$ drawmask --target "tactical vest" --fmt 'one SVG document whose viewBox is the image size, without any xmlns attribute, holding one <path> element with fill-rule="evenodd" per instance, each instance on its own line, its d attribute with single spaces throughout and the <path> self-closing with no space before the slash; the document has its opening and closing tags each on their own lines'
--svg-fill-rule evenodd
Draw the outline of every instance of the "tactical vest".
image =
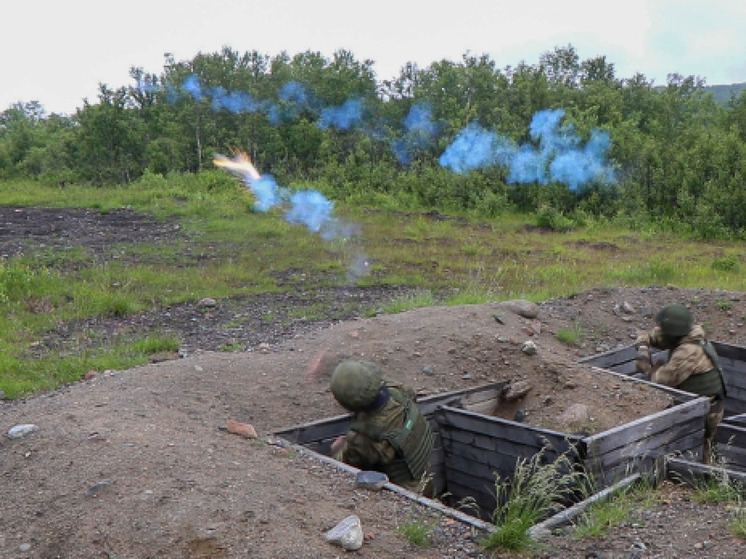
<svg viewBox="0 0 746 559">
<path fill-rule="evenodd" d="M 704 373 L 695 375 L 691 375 L 677 387 L 678 389 L 704 396 L 716 397 L 720 399 L 724 398 L 727 394 L 722 369 L 716 352 L 713 345 L 708 341 L 702 341 L 698 342 L 691 342 L 701 346 L 707 356 L 713 364 L 714 368 Z"/>
<path fill-rule="evenodd" d="M 399 390 L 389 387 L 391 398 L 406 409 L 406 418 L 403 426 L 387 429 L 361 421 L 356 418 L 352 423 L 350 429 L 374 440 L 378 441 L 387 440 L 397 452 L 397 458 L 390 463 L 381 465 L 381 471 L 387 475 L 392 482 L 400 484 L 408 481 L 421 479 L 428 467 L 430 456 L 434 443 L 434 435 L 427 421 L 413 400 L 405 397 Z"/>
</svg>

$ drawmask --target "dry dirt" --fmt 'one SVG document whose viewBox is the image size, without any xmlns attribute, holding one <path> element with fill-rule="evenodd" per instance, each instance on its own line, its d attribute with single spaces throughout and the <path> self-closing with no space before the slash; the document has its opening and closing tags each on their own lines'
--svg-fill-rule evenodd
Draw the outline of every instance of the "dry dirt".
<svg viewBox="0 0 746 559">
<path fill-rule="evenodd" d="M 479 544 L 480 532 L 387 491 L 375 492 L 353 488 L 351 476 L 304 454 L 274 444 L 273 431 L 343 413 L 327 389 L 331 370 L 340 359 L 348 357 L 376 361 L 391 380 L 408 383 L 424 395 L 468 388 L 498 380 L 527 381 L 534 387 L 507 415 L 524 410 L 527 422 L 551 427 L 571 404 L 587 404 L 590 418 L 572 429 L 601 430 L 665 407 L 657 391 L 628 388 L 628 384 L 602 378 L 576 365 L 578 358 L 630 343 L 638 330 L 651 327 L 654 310 L 667 302 L 686 302 L 713 339 L 745 345 L 746 296 L 742 293 L 666 288 L 596 290 L 540 303 L 536 319 L 524 318 L 503 303 L 422 309 L 362 319 L 363 312 L 407 291 L 400 289 L 307 289 L 301 286 L 291 295 L 220 301 L 214 306 L 187 305 L 120 319 L 61 325 L 36 348 L 58 349 L 126 331 L 135 332 L 155 327 L 177 333 L 184 341 L 180 354 L 131 370 L 98 372 L 92 379 L 19 401 L 0 401 L 0 432 L 21 424 L 35 424 L 39 430 L 19 439 L 0 438 L 0 558 L 326 558 L 348 556 L 363 558 L 425 558 L 488 557 Z M 727 507 L 695 504 L 688 489 L 666 485 L 656 506 L 603 539 L 575 540 L 569 532 L 556 535 L 534 556 L 563 558 L 704 557 L 738 558 L 746 556 L 746 544 L 729 536 Z M 0 208 L 0 252 L 7 255 L 84 246 L 95 259 L 111 258 L 119 241 L 188 242 L 175 223 L 159 223 L 128 211 L 110 212 Z M 366 540 L 361 550 L 349 554 L 323 540 L 325 533 L 351 513 L 361 518 Z M 414 548 L 398 530 L 408 521 L 423 520 L 435 523 L 430 547 Z M 253 425 L 260 438 L 247 439 L 224 430 L 229 419 Z M 310 319 L 297 310 L 321 300 L 329 304 L 330 317 Z M 568 347 L 557 340 L 558 331 L 580 331 L 581 344 Z M 527 339 L 536 343 L 537 355 L 526 355 L 520 348 Z M 227 344 L 240 351 L 218 351 Z"/>
</svg>

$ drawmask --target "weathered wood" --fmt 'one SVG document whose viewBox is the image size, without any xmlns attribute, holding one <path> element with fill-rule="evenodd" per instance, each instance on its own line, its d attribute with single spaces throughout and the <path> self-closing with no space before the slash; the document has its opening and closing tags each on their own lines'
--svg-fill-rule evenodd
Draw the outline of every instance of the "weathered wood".
<svg viewBox="0 0 746 559">
<path fill-rule="evenodd" d="M 351 423 L 351 417 L 348 413 L 347 415 L 337 416 L 316 421 L 305 424 L 293 426 L 274 433 L 275 435 L 291 442 L 304 445 L 309 443 L 337 437 L 347 432 Z"/>
<path fill-rule="evenodd" d="M 418 399 L 418 404 L 422 413 L 429 416 L 439 408 L 445 406 L 457 408 L 468 408 L 473 405 L 477 406 L 488 401 L 497 401 L 507 382 L 497 382 L 486 385 L 469 389 L 424 397 Z"/>
<path fill-rule="evenodd" d="M 499 418 L 486 416 L 463 410 L 444 408 L 440 412 L 450 411 L 437 416 L 438 422 L 443 425 L 478 434 L 484 433 L 501 439 L 534 446 L 542 446 L 548 442 L 567 439 L 568 435 L 563 433 Z"/>
<path fill-rule="evenodd" d="M 460 510 L 467 511 L 477 517 L 486 520 L 490 520 L 496 508 L 497 503 L 495 495 L 494 482 L 490 488 L 482 487 L 476 487 L 469 485 L 469 480 L 462 477 L 458 479 L 448 479 L 448 494 L 444 497 L 451 506 Z M 459 483 L 462 481 L 466 482 L 465 484 Z M 477 511 L 473 506 L 477 505 Z"/>
<path fill-rule="evenodd" d="M 570 450 L 571 446 L 567 441 L 548 442 L 544 444 L 537 442 L 530 444 L 521 444 L 496 436 L 483 435 L 460 430 L 443 428 L 440 432 L 444 447 L 448 449 L 453 445 L 457 445 L 461 448 L 469 448 L 484 455 L 495 453 L 517 457 L 531 456 L 544 448 L 547 457 L 555 457 L 559 454 Z"/>
<path fill-rule="evenodd" d="M 746 414 L 737 414 L 739 415 L 727 416 L 724 417 L 723 421 L 730 424 L 739 425 L 746 425 Z"/>
<path fill-rule="evenodd" d="M 697 398 L 690 401 L 652 415 L 646 416 L 634 421 L 591 436 L 584 439 L 588 449 L 589 455 L 601 455 L 614 449 L 626 447 L 644 438 L 649 437 L 648 433 L 652 434 L 670 430 L 690 420 L 700 419 L 703 427 L 705 416 L 709 410 L 710 404 L 708 398 Z"/>
<path fill-rule="evenodd" d="M 666 468 L 667 476 L 673 479 L 680 480 L 689 483 L 698 478 L 709 478 L 722 479 L 727 477 L 728 480 L 738 482 L 741 486 L 743 491 L 746 486 L 746 472 L 741 472 L 731 469 L 708 465 L 696 462 L 685 460 L 679 458 L 671 457 L 666 462 Z"/>
</svg>

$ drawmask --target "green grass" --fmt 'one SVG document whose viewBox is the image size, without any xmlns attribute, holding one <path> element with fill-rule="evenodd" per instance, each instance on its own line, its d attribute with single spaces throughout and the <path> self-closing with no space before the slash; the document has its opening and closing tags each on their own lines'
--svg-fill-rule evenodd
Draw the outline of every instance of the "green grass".
<svg viewBox="0 0 746 559">
<path fill-rule="evenodd" d="M 492 550 L 522 552 L 531 548 L 534 544 L 529 534 L 529 529 L 535 524 L 559 510 L 559 504 L 577 491 L 590 491 L 590 481 L 585 473 L 574 470 L 572 458 L 562 454 L 551 462 L 545 463 L 544 449 L 528 459 L 518 459 L 512 478 L 503 479 L 497 476 L 495 483 L 495 494 L 498 505 L 493 514 L 495 529 L 483 542 L 485 549 Z"/>
<path fill-rule="evenodd" d="M 612 528 L 632 521 L 640 510 L 647 510 L 653 507 L 655 502 L 655 489 L 648 482 L 640 482 L 633 486 L 629 486 L 618 492 L 606 500 L 594 503 L 582 514 L 575 525 L 573 537 L 577 539 L 598 538 L 605 536 Z"/>
<path fill-rule="evenodd" d="M 124 243 L 110 247 L 120 259 L 101 261 L 83 247 L 60 251 L 30 246 L 28 256 L 0 259 L 0 310 L 5 318 L 0 326 L 1 366 L 13 373 L 0 377 L 0 388 L 13 398 L 75 380 L 93 367 L 126 368 L 143 362 L 142 351 L 128 350 L 138 336 L 106 342 L 94 340 L 63 352 L 42 351 L 44 337 L 59 324 L 101 317 L 117 318 L 209 297 L 214 299 L 334 286 L 403 286 L 415 292 L 365 314 L 395 313 L 426 306 L 474 304 L 519 298 L 540 301 L 600 287 L 666 285 L 732 291 L 746 291 L 741 243 L 687 241 L 670 235 L 633 231 L 619 224 L 591 222 L 585 227 L 536 230 L 537 216 L 507 213 L 486 223 L 459 216 L 457 220 L 397 209 L 388 203 L 380 209 L 336 205 L 337 219 L 356 224 L 361 234 L 325 241 L 302 226 L 285 223 L 280 210 L 263 213 L 253 211 L 253 198 L 239 181 L 223 171 L 209 171 L 200 175 L 148 176 L 133 184 L 114 188 L 71 186 L 56 189 L 31 182 L 0 182 L 0 197 L 5 205 L 97 208 L 104 212 L 125 207 L 178 223 L 180 237 L 161 243 Z M 328 309 L 311 306 L 303 312 L 314 319 L 326 314 Z M 557 334 L 572 344 L 579 330 Z M 719 307 L 728 311 L 728 300 Z"/>
<path fill-rule="evenodd" d="M 435 524 L 434 520 L 421 519 L 411 519 L 400 525 L 397 529 L 398 534 L 406 538 L 409 543 L 420 548 L 425 548 L 430 546 L 433 532 L 435 528 Z"/>
</svg>

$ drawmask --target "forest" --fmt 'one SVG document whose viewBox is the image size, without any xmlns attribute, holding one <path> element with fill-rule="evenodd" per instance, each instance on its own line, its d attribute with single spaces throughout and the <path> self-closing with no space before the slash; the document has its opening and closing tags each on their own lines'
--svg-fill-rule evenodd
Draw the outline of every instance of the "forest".
<svg viewBox="0 0 746 559">
<path fill-rule="evenodd" d="M 228 47 L 180 62 L 167 53 L 161 74 L 150 74 L 135 66 L 130 70 L 131 84 L 117 87 L 101 83 L 96 101 L 85 100 L 74 115 L 47 114 L 38 101 L 19 102 L 0 113 L 0 181 L 34 181 L 62 188 L 74 184 L 93 188 L 126 185 L 196 173 L 208 188 L 227 174 L 213 165 L 216 154 L 231 158 L 245 152 L 258 169 L 285 190 L 312 189 L 339 203 L 436 211 L 490 220 L 509 212 L 535 213 L 551 228 L 573 227 L 589 220 L 618 220 L 633 228 L 642 224 L 700 239 L 743 239 L 746 232 L 746 92 L 734 87 L 727 99 L 716 99 L 701 77 L 670 74 L 662 86 L 640 74 L 620 78 L 604 55 L 582 61 L 572 44 L 541 53 L 538 63 L 498 68 L 490 57 L 465 54 L 459 62 L 443 60 L 422 68 L 408 62 L 396 79 L 377 81 L 372 62 L 358 60 L 351 51 L 339 50 L 330 59 L 315 51 L 270 56 L 254 51 L 240 53 Z"/>
</svg>

